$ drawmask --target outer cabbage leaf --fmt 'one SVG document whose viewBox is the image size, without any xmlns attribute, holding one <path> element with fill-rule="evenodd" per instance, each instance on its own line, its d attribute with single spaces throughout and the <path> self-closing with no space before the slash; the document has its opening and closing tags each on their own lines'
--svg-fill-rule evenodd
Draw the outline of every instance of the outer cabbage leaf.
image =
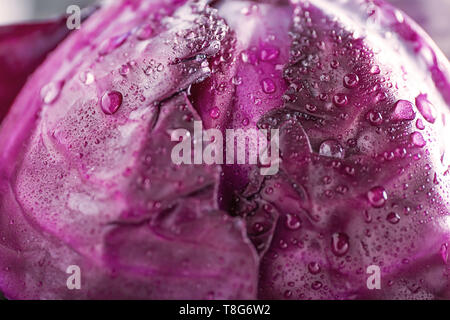
<svg viewBox="0 0 450 320">
<path fill-rule="evenodd" d="M 410 19 L 383 2 L 366 2 L 350 1 L 343 5 L 320 1 L 309 3 L 301 1 L 294 10 L 293 38 L 290 61 L 283 70 L 288 84 L 285 108 L 271 112 L 258 124 L 265 128 L 279 128 L 282 163 L 280 175 L 256 182 L 261 191 L 251 197 L 270 203 L 279 214 L 271 245 L 263 259 L 261 269 L 260 298 L 319 299 L 383 298 L 388 299 L 448 298 L 449 286 L 447 278 L 447 250 L 449 238 L 449 174 L 448 143 L 441 138 L 449 135 L 448 120 L 448 62 L 423 33 Z M 366 269 L 373 265 L 381 268 L 382 290 L 368 290 Z"/>
<path fill-rule="evenodd" d="M 32 77 L 20 94 L 2 128 L 0 147 L 3 151 L 0 161 L 1 267 L 0 286 L 8 298 L 151 298 L 156 299 L 255 298 L 258 258 L 245 235 L 245 226 L 239 218 L 232 219 L 218 209 L 216 196 L 220 170 L 218 166 L 172 164 L 170 151 L 177 142 L 171 142 L 171 131 L 182 128 L 192 133 L 194 120 L 201 120 L 182 91 L 210 74 L 207 58 L 217 53 L 229 28 L 217 13 L 203 2 L 173 3 L 141 1 L 121 1 L 102 8 L 64 42 Z M 71 291 L 66 287 L 66 268 L 71 265 L 79 265 L 83 275 L 82 289 Z"/>
</svg>

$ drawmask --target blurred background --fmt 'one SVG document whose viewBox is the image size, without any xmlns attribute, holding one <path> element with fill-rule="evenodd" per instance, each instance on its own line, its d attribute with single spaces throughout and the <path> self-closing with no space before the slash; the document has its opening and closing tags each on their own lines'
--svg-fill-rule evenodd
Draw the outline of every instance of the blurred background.
<svg viewBox="0 0 450 320">
<path fill-rule="evenodd" d="M 387 0 L 392 3 L 404 11 L 409 15 L 425 29 L 444 52 L 450 59 L 450 0 Z"/>
<path fill-rule="evenodd" d="M 66 8 L 70 5 L 78 5 L 83 7 L 95 2 L 94 0 L 0 0 L 0 25 L 2 25 L 17 22 L 24 22 L 38 19 L 39 20 L 45 19 L 56 16 L 66 12 Z"/>
<path fill-rule="evenodd" d="M 396 5 L 416 20 L 432 37 L 446 54 L 450 58 L 450 0 L 386 0 Z M 0 25 L 19 22 L 31 21 L 36 19 L 41 20 L 57 16 L 65 12 L 68 5 L 77 5 L 84 7 L 95 2 L 95 0 L 0 0 Z"/>
</svg>

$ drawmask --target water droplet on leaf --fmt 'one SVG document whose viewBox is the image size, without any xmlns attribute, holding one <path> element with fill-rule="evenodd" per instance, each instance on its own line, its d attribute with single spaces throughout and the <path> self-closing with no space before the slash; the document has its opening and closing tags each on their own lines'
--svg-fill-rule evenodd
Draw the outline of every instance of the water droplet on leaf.
<svg viewBox="0 0 450 320">
<path fill-rule="evenodd" d="M 417 97 L 416 98 L 415 102 L 417 107 L 419 111 L 425 119 L 427 121 L 431 123 L 434 123 L 436 119 L 436 111 L 434 107 L 428 99 L 426 94 L 422 94 Z"/>
<path fill-rule="evenodd" d="M 323 142 L 322 142 L 319 148 L 319 154 L 322 156 L 336 158 L 340 159 L 344 158 L 345 153 L 344 150 L 340 144 L 335 140 L 327 140 Z"/>
<path fill-rule="evenodd" d="M 387 216 L 386 218 L 388 222 L 390 222 L 392 224 L 396 224 L 400 221 L 400 217 L 397 213 L 393 212 L 390 212 Z"/>
<path fill-rule="evenodd" d="M 210 110 L 210 117 L 213 119 L 218 119 L 220 115 L 220 111 L 218 107 L 215 107 Z"/>
<path fill-rule="evenodd" d="M 413 106 L 411 102 L 404 100 L 399 100 L 396 104 L 392 115 L 392 119 L 401 121 L 404 120 L 408 120 L 410 121 L 415 119 L 416 115 L 413 109 Z"/>
<path fill-rule="evenodd" d="M 272 82 L 274 81 L 268 78 L 267 78 L 263 80 L 262 79 L 261 83 L 263 91 L 268 94 L 273 93 L 276 91 L 276 87 L 274 82 Z"/>
<path fill-rule="evenodd" d="M 339 93 L 333 96 L 333 102 L 336 106 L 341 107 L 343 107 L 347 105 L 348 103 L 348 99 L 347 95 L 346 95 L 342 93 Z"/>
<path fill-rule="evenodd" d="M 426 145 L 426 141 L 425 140 L 420 132 L 415 132 L 411 134 L 411 142 L 412 142 L 414 146 L 416 146 L 420 148 L 424 147 Z"/>
<path fill-rule="evenodd" d="M 42 100 L 45 104 L 51 104 L 56 101 L 56 100 L 59 96 L 63 86 L 63 82 L 59 81 L 61 82 L 52 82 L 43 87 L 40 92 Z"/>
<path fill-rule="evenodd" d="M 123 97 L 121 93 L 117 91 L 109 91 L 111 92 L 107 92 L 102 96 L 101 101 L 101 107 L 104 113 L 108 115 L 111 115 L 115 113 L 120 107 L 122 103 Z"/>
<path fill-rule="evenodd" d="M 296 230 L 300 228 L 301 226 L 301 221 L 299 217 L 297 215 L 291 214 L 288 213 L 286 216 L 286 227 L 291 230 Z"/>
<path fill-rule="evenodd" d="M 354 88 L 359 84 L 359 79 L 358 75 L 357 75 L 353 73 L 348 73 L 350 74 L 345 75 L 343 81 L 344 79 L 344 86 L 349 89 Z"/>
<path fill-rule="evenodd" d="M 317 262 L 310 262 L 308 265 L 308 271 L 312 274 L 316 274 L 320 273 L 321 269 L 320 264 Z"/>
<path fill-rule="evenodd" d="M 367 197 L 371 205 L 376 208 L 380 208 L 384 206 L 387 200 L 387 194 L 386 190 L 382 187 L 378 186 L 373 188 L 367 193 Z"/>
<path fill-rule="evenodd" d="M 335 255 L 340 257 L 344 255 L 348 252 L 349 248 L 349 238 L 347 234 L 339 232 L 332 234 L 332 251 Z"/>
<path fill-rule="evenodd" d="M 95 78 L 92 72 L 90 71 L 85 71 L 80 74 L 80 78 L 81 82 L 85 84 L 86 85 L 92 84 L 94 82 Z"/>
</svg>

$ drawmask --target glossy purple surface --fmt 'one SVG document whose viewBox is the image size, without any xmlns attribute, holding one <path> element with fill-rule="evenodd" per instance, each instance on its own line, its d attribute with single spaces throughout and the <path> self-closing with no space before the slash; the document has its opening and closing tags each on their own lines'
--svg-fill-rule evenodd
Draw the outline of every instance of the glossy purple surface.
<svg viewBox="0 0 450 320">
<path fill-rule="evenodd" d="M 450 147 L 449 142 L 450 66 L 446 57 L 414 21 L 383 1 L 236 1 L 122 1 L 101 8 L 85 22 L 80 30 L 69 35 L 28 80 L 0 127 L 0 289 L 11 299 L 363 299 L 450 299 L 447 259 L 450 236 Z M 204 127 L 222 130 L 255 128 L 280 129 L 281 171 L 273 176 L 260 176 L 257 165 L 176 165 L 170 160 L 172 131 L 182 128 L 192 133 L 195 121 L 201 121 Z M 82 290 L 68 290 L 66 268 L 71 265 L 79 265 L 83 273 Z M 366 268 L 374 265 L 381 268 L 382 290 L 368 290 Z"/>
</svg>

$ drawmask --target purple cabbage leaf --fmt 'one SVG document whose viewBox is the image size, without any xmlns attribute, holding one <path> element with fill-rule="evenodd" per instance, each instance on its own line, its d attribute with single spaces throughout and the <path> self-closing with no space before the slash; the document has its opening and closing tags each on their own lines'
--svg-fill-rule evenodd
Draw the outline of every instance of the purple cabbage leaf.
<svg viewBox="0 0 450 320">
<path fill-rule="evenodd" d="M 44 56 L 23 59 L 32 63 L 15 77 L 14 91 L 0 78 L 0 88 L 8 93 L 4 106 L 15 100 L 0 127 L 0 290 L 12 299 L 450 299 L 448 248 L 450 241 L 450 147 L 449 142 L 450 67 L 447 59 L 426 33 L 403 12 L 381 0 L 314 1 L 166 1 L 122 0 L 103 5 L 63 41 L 32 74 Z M 280 169 L 274 176 L 261 176 L 258 165 L 174 164 L 171 158 L 173 133 L 182 128 L 198 144 L 208 144 L 194 135 L 195 121 L 200 121 L 205 129 L 275 129 L 279 129 Z M 73 264 L 80 267 L 83 277 L 81 290 L 68 290 L 66 269 Z M 382 290 L 369 290 L 366 270 L 375 264 L 381 271 Z M 0 53 L 6 48 L 0 37 Z M 48 42 L 42 52 L 53 49 Z M 31 74 L 21 91 L 22 82 Z"/>
</svg>

